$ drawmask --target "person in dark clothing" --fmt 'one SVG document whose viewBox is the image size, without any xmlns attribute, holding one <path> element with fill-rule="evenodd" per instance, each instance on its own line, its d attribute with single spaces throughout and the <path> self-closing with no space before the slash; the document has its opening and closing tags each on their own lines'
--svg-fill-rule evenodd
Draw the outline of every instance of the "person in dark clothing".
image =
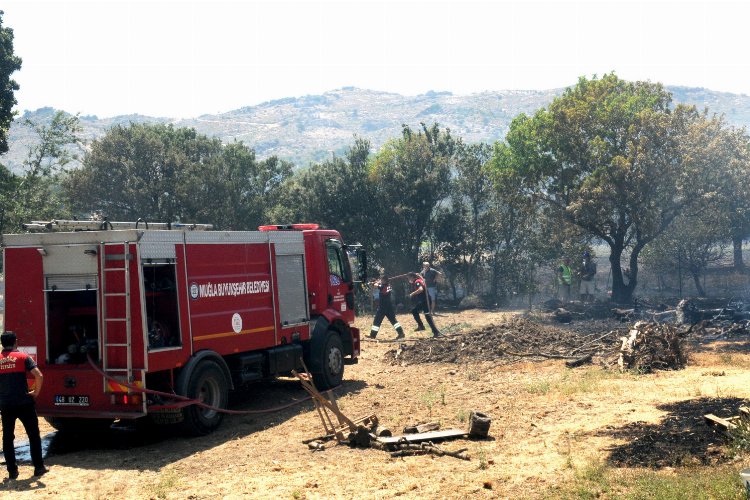
<svg viewBox="0 0 750 500">
<path fill-rule="evenodd" d="M 378 334 L 383 318 L 387 317 L 397 332 L 396 340 L 405 338 L 402 326 L 397 320 L 391 298 L 392 289 L 387 276 L 383 273 L 379 281 L 375 283 L 378 293 L 378 305 L 369 336 L 374 339 Z"/>
<path fill-rule="evenodd" d="M 38 419 L 35 408 L 35 400 L 42 388 L 43 376 L 33 359 L 28 354 L 17 351 L 17 338 L 15 333 L 8 331 L 0 335 L 3 350 L 0 354 L 0 416 L 2 421 L 3 439 L 3 452 L 10 479 L 17 479 L 18 473 L 14 445 L 14 439 L 15 423 L 17 419 L 21 421 L 28 437 L 31 456 L 34 467 L 34 476 L 41 476 L 48 471 L 43 462 L 40 434 L 38 424 Z M 34 378 L 34 385 L 33 390 L 29 391 L 25 373 L 30 371 Z"/>
<path fill-rule="evenodd" d="M 430 327 L 434 337 L 439 337 L 441 334 L 435 325 L 427 304 L 427 292 L 425 283 L 423 279 L 418 273 L 410 272 L 408 277 L 412 290 L 409 296 L 412 302 L 413 307 L 411 312 L 418 326 L 415 331 L 421 331 L 426 330 L 418 313 L 423 312 L 426 320 Z"/>
<path fill-rule="evenodd" d="M 587 302 L 594 299 L 595 285 L 594 279 L 597 269 L 596 263 L 592 262 L 591 254 L 586 250 L 583 255 L 583 261 L 579 269 L 578 273 L 580 280 L 579 289 L 580 297 L 583 302 Z"/>
</svg>

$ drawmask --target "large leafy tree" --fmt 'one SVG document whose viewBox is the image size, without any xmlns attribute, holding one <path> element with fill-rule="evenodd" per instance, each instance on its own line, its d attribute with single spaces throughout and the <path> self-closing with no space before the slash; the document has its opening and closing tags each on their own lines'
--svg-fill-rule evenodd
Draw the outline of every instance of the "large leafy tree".
<svg viewBox="0 0 750 500">
<path fill-rule="evenodd" d="M 374 237 L 373 229 L 378 223 L 378 216 L 371 186 L 368 180 L 368 162 L 371 147 L 369 141 L 356 137 L 353 145 L 341 156 L 335 156 L 319 164 L 315 164 L 298 172 L 285 183 L 273 213 L 273 221 L 277 223 L 315 222 L 329 228 L 334 228 L 340 231 L 347 241 L 358 241 L 369 246 Z"/>
<path fill-rule="evenodd" d="M 105 136 L 94 142 L 80 169 L 72 171 L 64 185 L 65 189 L 75 208 L 83 212 L 100 212 L 111 220 L 134 220 L 141 218 L 147 221 L 172 221 L 181 219 L 185 211 L 178 184 L 184 178 L 184 174 L 195 164 L 202 164 L 221 154 L 221 141 L 197 135 L 194 129 L 176 128 L 170 125 L 132 124 L 128 126 L 116 126 L 109 130 Z"/>
<path fill-rule="evenodd" d="M 733 243 L 733 261 L 735 269 L 741 269 L 745 267 L 742 254 L 742 242 L 750 233 L 750 142 L 746 130 L 728 126 L 721 117 L 713 117 L 704 119 L 704 134 L 706 142 L 695 153 L 703 156 L 715 178 L 713 183 L 718 186 L 715 199 L 710 201 L 717 205 L 725 220 L 713 229 L 718 232 L 719 228 L 726 228 L 725 236 Z"/>
<path fill-rule="evenodd" d="M 221 153 L 211 157 L 203 162 L 189 162 L 177 185 L 176 191 L 179 202 L 184 208 L 184 215 L 188 220 L 212 222 L 218 228 L 230 230 L 255 230 L 260 225 L 268 222 L 271 210 L 279 201 L 283 182 L 292 175 L 292 165 L 273 156 L 264 160 L 257 160 L 254 151 L 240 142 L 234 142 L 223 147 Z"/>
<path fill-rule="evenodd" d="M 62 218 L 68 215 L 68 207 L 61 195 L 59 187 L 60 177 L 65 175 L 65 170 L 73 161 L 77 160 L 81 144 L 79 135 L 81 131 L 78 117 L 57 111 L 49 121 L 38 122 L 27 119 L 21 123 L 32 130 L 35 139 L 28 149 L 22 172 L 16 175 L 6 171 L 0 177 L 0 230 L 4 232 L 20 230 L 24 222 L 54 218 Z"/>
<path fill-rule="evenodd" d="M 450 193 L 450 175 L 458 142 L 450 134 L 450 130 L 441 130 L 437 124 L 429 127 L 423 124 L 421 130 L 415 132 L 407 126 L 403 127 L 402 138 L 386 143 L 375 157 L 369 172 L 370 182 L 374 185 L 373 200 L 373 209 L 377 208 L 378 232 L 372 246 L 378 256 L 392 267 L 401 270 L 413 269 L 418 260 L 421 244 L 427 236 L 437 205 Z"/>
<path fill-rule="evenodd" d="M 507 137 L 510 161 L 500 158 L 497 170 L 511 169 L 522 179 L 524 188 L 558 217 L 575 225 L 609 245 L 613 284 L 613 300 L 622 302 L 629 301 L 637 284 L 638 258 L 644 247 L 663 232 L 686 207 L 700 199 L 702 184 L 694 179 L 704 175 L 705 162 L 689 154 L 698 144 L 702 134 L 694 125 L 701 120 L 693 108 L 671 105 L 671 96 L 660 84 L 623 81 L 611 73 L 600 78 L 581 78 L 577 84 L 532 117 L 521 115 L 513 121 Z M 629 279 L 624 278 L 622 260 L 625 255 L 628 259 Z"/>
<path fill-rule="evenodd" d="M 21 69 L 22 60 L 14 54 L 13 40 L 14 38 L 13 29 L 2 27 L 2 17 L 5 13 L 0 9 L 0 155 L 8 151 L 7 136 L 10 126 L 14 116 L 13 108 L 17 102 L 14 95 L 15 91 L 19 90 L 19 85 L 11 77 L 12 73 Z"/>
<path fill-rule="evenodd" d="M 114 127 L 102 138 L 94 142 L 80 169 L 72 171 L 63 185 L 75 208 L 81 212 L 98 212 L 112 220 L 177 221 L 211 223 L 222 229 L 253 229 L 266 220 L 268 210 L 278 197 L 280 185 L 291 173 L 291 166 L 274 158 L 258 161 L 253 150 L 238 142 L 224 146 L 219 139 L 206 137 L 189 128 L 175 128 L 171 125 L 132 124 Z"/>
<path fill-rule="evenodd" d="M 483 143 L 465 144 L 459 142 L 456 148 L 453 177 L 450 186 L 450 200 L 447 206 L 439 208 L 431 229 L 436 248 L 441 256 L 441 264 L 448 273 L 448 279 L 455 292 L 456 278 L 460 276 L 467 294 L 473 294 L 478 281 L 479 267 L 485 255 L 486 229 L 484 219 L 493 195 L 493 181 L 485 167 L 487 163 L 492 157 L 492 146 Z"/>
<path fill-rule="evenodd" d="M 483 252 L 487 257 L 490 274 L 490 295 L 502 300 L 510 297 L 514 294 L 533 294 L 536 290 L 536 271 L 540 262 L 548 261 L 555 253 L 557 238 L 561 232 L 572 235 L 569 231 L 557 231 L 551 226 L 549 214 L 544 210 L 544 205 L 532 196 L 528 196 L 524 189 L 524 179 L 518 174 L 522 167 L 513 163 L 519 159 L 508 145 L 499 142 L 494 148 L 493 158 L 487 165 L 486 170 L 494 173 L 493 186 L 487 209 L 478 220 L 484 236 Z"/>
</svg>

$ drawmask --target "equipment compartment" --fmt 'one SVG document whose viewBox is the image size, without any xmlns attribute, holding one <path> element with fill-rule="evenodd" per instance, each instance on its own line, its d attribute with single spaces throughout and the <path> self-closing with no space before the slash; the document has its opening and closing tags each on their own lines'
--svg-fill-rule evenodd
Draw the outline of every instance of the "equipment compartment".
<svg viewBox="0 0 750 500">
<path fill-rule="evenodd" d="M 81 364 L 86 362 L 89 354 L 96 362 L 99 358 L 98 335 L 97 290 L 48 290 L 46 294 L 47 310 L 48 364 Z"/>
</svg>

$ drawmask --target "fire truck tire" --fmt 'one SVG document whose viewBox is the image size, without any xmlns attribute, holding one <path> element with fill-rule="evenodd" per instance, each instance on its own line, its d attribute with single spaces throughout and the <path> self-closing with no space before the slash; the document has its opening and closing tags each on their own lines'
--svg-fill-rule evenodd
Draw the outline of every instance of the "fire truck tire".
<svg viewBox="0 0 750 500">
<path fill-rule="evenodd" d="M 344 369 L 344 359 L 343 344 L 337 331 L 329 330 L 321 354 L 321 361 L 320 365 L 321 371 L 317 372 L 313 372 L 313 379 L 318 389 L 322 390 L 326 390 L 340 385 L 343 379 Z"/>
<path fill-rule="evenodd" d="M 54 428 L 59 431 L 72 434 L 83 434 L 100 433 L 108 430 L 114 421 L 114 419 L 100 419 L 60 417 L 44 417 L 47 422 Z"/>
<path fill-rule="evenodd" d="M 201 362 L 190 375 L 187 385 L 187 391 L 185 395 L 217 408 L 226 408 L 228 403 L 229 383 L 222 368 L 213 360 L 207 359 Z M 184 409 L 184 419 L 182 426 L 190 435 L 205 435 L 216 429 L 223 419 L 225 413 L 193 405 Z"/>
</svg>

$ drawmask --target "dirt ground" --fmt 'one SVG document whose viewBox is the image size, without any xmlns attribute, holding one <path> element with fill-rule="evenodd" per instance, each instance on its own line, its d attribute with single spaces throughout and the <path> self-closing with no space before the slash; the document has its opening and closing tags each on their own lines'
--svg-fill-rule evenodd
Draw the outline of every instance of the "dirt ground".
<svg viewBox="0 0 750 500">
<path fill-rule="evenodd" d="M 573 369 L 565 368 L 563 358 L 531 356 L 539 351 L 558 356 L 588 342 L 614 349 L 628 325 L 606 320 L 576 321 L 564 327 L 541 316 L 523 318 L 520 312 L 472 310 L 440 313 L 435 320 L 448 338 L 428 339 L 424 332 L 411 333 L 415 324 L 405 313 L 399 316 L 408 333 L 406 343 L 364 340 L 359 365 L 348 366 L 343 386 L 335 390 L 341 409 L 352 418 L 375 413 L 382 424 L 400 434 L 404 426 L 436 420 L 444 428 L 465 428 L 470 410 L 486 413 L 493 419 L 488 440 L 452 440 L 439 444 L 447 450 L 468 448 L 469 462 L 450 457 L 418 456 L 394 459 L 385 451 L 331 445 L 323 451 L 311 451 L 301 441 L 324 433 L 311 401 L 271 414 L 227 416 L 219 430 L 206 437 L 186 438 L 165 429 L 155 435 L 143 435 L 126 426 L 116 427 L 102 436 L 67 437 L 42 423 L 51 471 L 38 481 L 30 478 L 32 466 L 22 462 L 19 480 L 0 484 L 0 495 L 17 499 L 50 496 L 68 498 L 425 498 L 554 498 L 558 489 L 576 480 L 576 471 L 596 462 L 620 469 L 647 470 L 666 474 L 729 463 L 738 470 L 750 464 L 730 458 L 718 435 L 703 423 L 703 413 L 732 416 L 750 396 L 748 336 L 694 344 L 687 369 L 639 375 L 603 367 L 611 357 L 612 349 L 594 357 L 594 363 Z M 299 400 L 307 395 L 295 380 L 285 379 L 254 387 L 233 397 L 231 407 L 236 410 L 259 410 Z M 396 337 L 387 321 L 379 334 L 385 340 Z M 370 317 L 357 320 L 364 336 L 369 331 Z M 26 438 L 18 425 L 17 443 Z"/>
</svg>

